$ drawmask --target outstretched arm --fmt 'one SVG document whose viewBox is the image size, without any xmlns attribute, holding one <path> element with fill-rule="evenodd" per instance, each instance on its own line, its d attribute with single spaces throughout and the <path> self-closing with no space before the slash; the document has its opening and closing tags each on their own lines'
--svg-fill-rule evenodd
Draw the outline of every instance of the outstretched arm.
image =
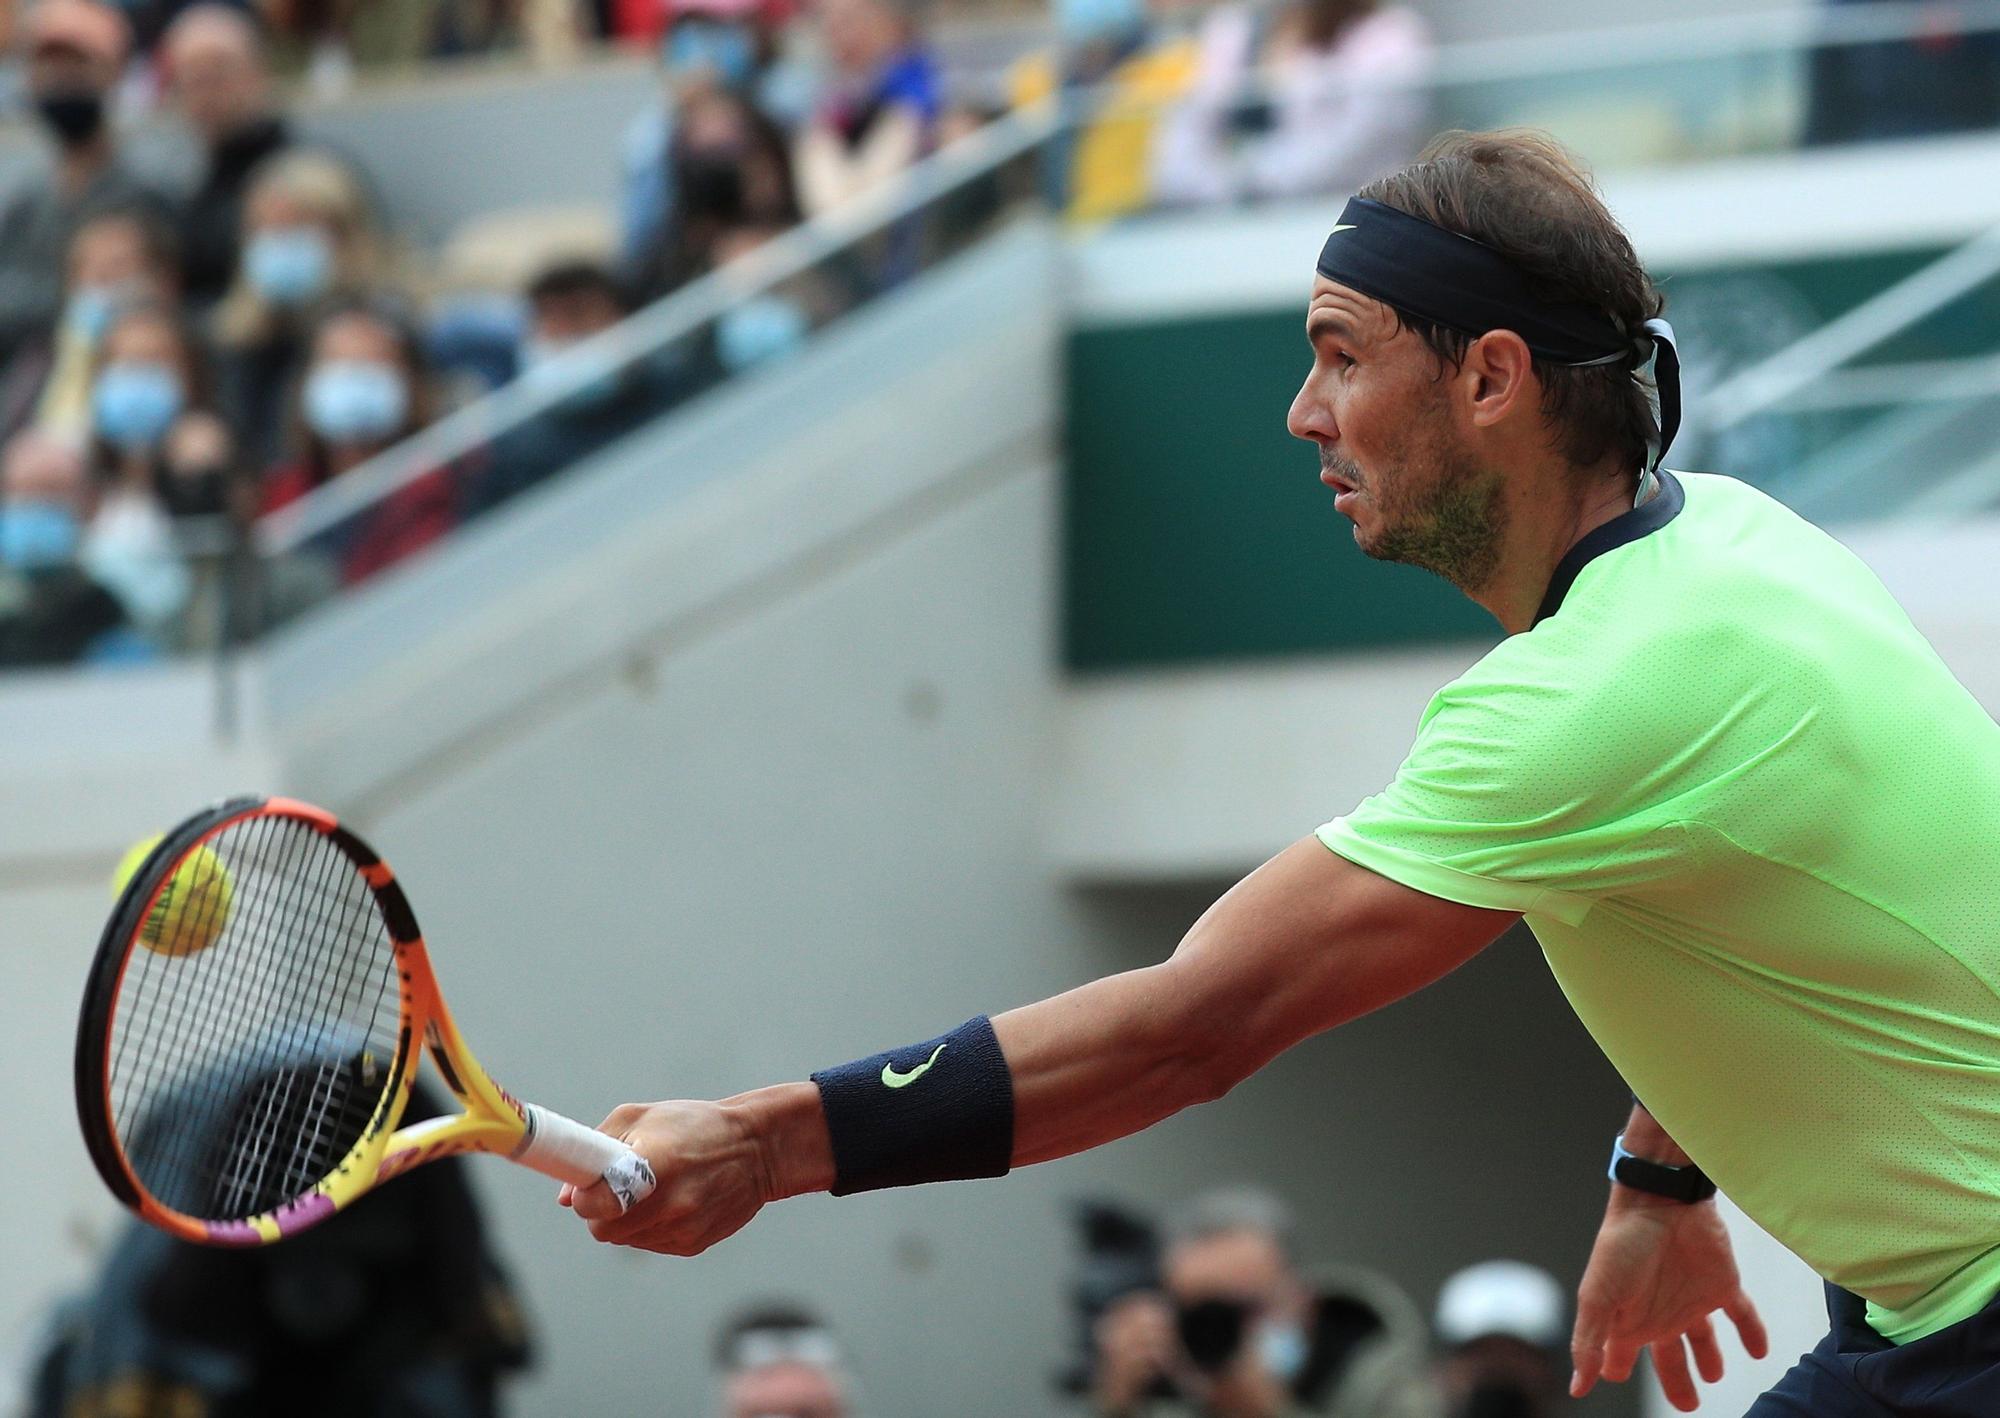
<svg viewBox="0 0 2000 1418">
<path fill-rule="evenodd" d="M 1215 1099 L 1295 1043 L 1401 998 L 1448 973 L 1488 944 L 1517 917 L 1512 913 L 1468 907 L 1422 894 L 1354 865 L 1308 837 L 1266 863 L 1216 901 L 1164 963 L 1097 981 L 997 1017 L 993 1026 L 1013 1082 L 1013 1165 L 1051 1160 L 1136 1132 L 1193 1104 Z M 715 1103 L 675 1102 L 620 1107 L 602 1125 L 648 1157 L 661 1183 L 650 1199 L 622 1217 L 602 1185 L 576 1195 L 573 1203 L 600 1239 L 676 1254 L 695 1254 L 739 1228 L 767 1201 L 833 1186 L 836 1171 L 816 1085 L 792 1082 Z"/>
<path fill-rule="evenodd" d="M 1762 1359 L 1769 1347 L 1762 1320 L 1741 1285 L 1729 1239 L 1715 1199 L 1690 1204 L 1612 1184 L 1606 1212 L 1579 1294 L 1572 1348 L 1575 1367 L 1570 1393 L 1578 1398 L 1588 1393 L 1600 1377 L 1620 1383 L 1629 1377 L 1642 1350 L 1650 1352 L 1663 1393 L 1678 1410 L 1694 1411 L 1700 1399 L 1687 1363 L 1690 1350 L 1701 1378 L 1713 1383 L 1723 1377 L 1723 1359 L 1711 1317 L 1719 1309 L 1731 1319 L 1748 1354 Z M 1636 1105 L 1622 1137 L 1625 1148 L 1638 1157 L 1671 1166 L 1685 1166 L 1691 1160 L 1643 1106 Z"/>
</svg>

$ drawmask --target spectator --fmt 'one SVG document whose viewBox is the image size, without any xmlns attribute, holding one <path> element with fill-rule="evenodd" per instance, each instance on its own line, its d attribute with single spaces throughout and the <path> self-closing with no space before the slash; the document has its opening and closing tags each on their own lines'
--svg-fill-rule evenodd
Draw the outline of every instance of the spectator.
<svg viewBox="0 0 2000 1418">
<path fill-rule="evenodd" d="M 93 444 L 91 467 L 101 498 L 85 535 L 82 560 L 98 581 L 117 594 L 130 622 L 158 646 L 178 641 L 178 618 L 188 603 L 192 582 L 173 528 L 174 515 L 217 514 L 227 509 L 229 437 L 210 406 L 207 370 L 188 330 L 165 308 L 137 306 L 118 318 L 105 335 L 92 388 Z"/>
<path fill-rule="evenodd" d="M 686 393 L 686 381 L 671 376 L 655 358 L 622 365 L 608 363 L 576 347 L 621 322 L 633 308 L 625 292 L 607 269 L 587 261 L 556 265 L 539 274 L 527 289 L 530 327 L 519 358 L 524 380 L 532 381 L 582 376 L 573 366 L 583 361 L 596 371 L 559 402 L 504 434 L 496 443 L 489 469 L 476 481 L 469 511 L 480 511 L 500 503 L 585 458 L 655 418 Z"/>
<path fill-rule="evenodd" d="M 670 153 L 670 183 L 676 199 L 666 239 L 639 283 L 649 297 L 664 294 L 717 265 L 717 242 L 727 231 L 747 226 L 783 230 L 796 222 L 799 215 L 786 139 L 776 125 L 745 96 L 718 87 L 692 96 L 684 103 Z"/>
<path fill-rule="evenodd" d="M 14 186 L 0 206 L 0 360 L 11 359 L 23 342 L 52 323 L 57 313 L 64 257 L 76 228 L 93 215 L 157 201 L 123 162 L 108 122 L 109 99 L 128 58 L 131 32 L 118 10 L 97 0 L 43 0 L 22 20 L 28 61 L 28 86 L 37 114 L 56 142 L 51 164 Z"/>
<path fill-rule="evenodd" d="M 254 171 L 295 142 L 281 114 L 275 109 L 267 51 L 256 19 L 236 7 L 206 0 L 182 12 L 165 33 L 162 54 L 173 95 L 203 148 L 204 170 L 180 217 L 186 295 L 202 309 L 212 305 L 225 293 L 237 269 L 245 193 Z"/>
<path fill-rule="evenodd" d="M 126 1222 L 86 1291 L 58 1315 L 53 1341 L 37 1363 L 26 1412 L 29 1418 L 75 1418 L 82 1414 L 172 1418 L 497 1418 L 504 1379 L 530 1362 L 520 1300 L 497 1257 L 461 1159 L 446 1159 L 381 1188 L 281 1246 L 228 1250 L 179 1240 L 135 1220 Z M 443 1112 L 431 1084 L 418 1080 L 405 1121 L 420 1121 Z M 293 1073 L 308 1088 L 317 1070 Z"/>
<path fill-rule="evenodd" d="M 178 266 L 169 229 L 145 209 L 106 211 L 79 224 L 66 252 L 62 312 L 53 329 L 26 339 L 0 375 L 0 437 L 7 437 L 30 423 L 81 446 L 90 430 L 90 387 L 103 334 L 122 308 L 136 303 L 173 303 L 179 288 Z"/>
<path fill-rule="evenodd" d="M 277 455 L 287 395 L 298 381 L 310 334 L 326 310 L 374 295 L 381 255 L 374 217 L 360 185 L 346 166 L 324 154 L 294 149 L 281 153 L 254 173 L 244 198 L 242 243 L 235 282 L 214 314 L 222 411 L 243 446 L 247 465 L 264 466 Z"/>
<path fill-rule="evenodd" d="M 817 218 L 908 168 L 933 147 L 942 99 L 939 64 L 907 13 L 890 0 L 823 0 L 818 12 L 826 51 L 835 69 L 830 93 L 799 136 L 793 156 L 805 215 Z"/>
<path fill-rule="evenodd" d="M 1061 42 L 1059 50 L 1026 56 L 1008 72 L 1011 102 L 1025 108 L 1058 97 L 1074 112 L 1075 123 L 1054 139 L 1046 170 L 1054 204 L 1072 220 L 1085 223 L 1104 221 L 1142 210 L 1152 203 L 1153 151 L 1160 113 L 1186 94 L 1196 75 L 1198 51 L 1186 34 L 1159 35 L 1150 23 L 1142 0 L 1062 0 L 1055 8 Z"/>
<path fill-rule="evenodd" d="M 97 505 L 80 455 L 71 447 L 46 434 L 32 429 L 13 436 L 0 455 L 0 667 L 63 665 L 84 659 L 126 622 L 119 600 L 79 564 L 84 528 Z"/>
<path fill-rule="evenodd" d="M 1412 158 L 1425 135 L 1432 46 L 1425 24 L 1410 9 L 1378 7 L 1374 0 L 1294 0 L 1270 16 L 1244 5 L 1214 11 L 1201 32 L 1199 72 L 1191 96 L 1164 122 L 1154 154 L 1154 181 L 1161 201 L 1187 204 L 1347 192 Z"/>
<path fill-rule="evenodd" d="M 183 321 L 168 306 L 142 304 L 130 307 L 115 319 L 103 342 L 92 385 L 93 467 L 102 484 L 148 497 L 176 519 L 210 517 L 244 510 L 232 496 L 236 457 L 228 429 L 215 411 L 213 377 L 203 350 Z"/>
<path fill-rule="evenodd" d="M 417 333 L 406 323 L 377 307 L 350 303 L 333 309 L 320 323 L 307 343 L 307 363 L 292 418 L 289 459 L 266 476 L 260 510 L 274 512 L 370 460 L 428 424 L 432 413 L 428 374 Z M 343 582 L 359 582 L 434 541 L 454 524 L 453 484 L 447 470 L 436 469 L 417 477 L 332 532 L 330 550 Z"/>
<path fill-rule="evenodd" d="M 716 321 L 713 337 L 717 363 L 722 372 L 733 374 L 789 356 L 804 347 L 813 327 L 838 311 L 843 302 L 828 280 L 809 271 L 775 287 L 738 299 Z M 780 229 L 752 222 L 733 226 L 720 233 L 712 248 L 714 264 L 719 268 L 752 252 L 778 235 Z"/>
<path fill-rule="evenodd" d="M 1447 1418 L 1551 1418 L 1567 1406 L 1567 1305 L 1562 1287 L 1543 1270 L 1520 1262 L 1497 1260 L 1474 1265 L 1451 1276 L 1439 1294 L 1436 1318 L 1437 1337 L 1444 1350 L 1438 1376 Z"/>
<path fill-rule="evenodd" d="M 717 1366 L 724 1382 L 724 1418 L 846 1418 L 850 1410 L 840 1348 L 814 1312 L 789 1301 L 759 1305 L 743 1312 L 725 1324 L 717 1340 Z"/>
<path fill-rule="evenodd" d="M 781 33 L 773 0 L 653 0 L 649 11 L 663 15 L 667 29 L 659 41 L 664 73 L 664 99 L 638 116 L 627 129 L 623 144 L 620 219 L 622 256 L 627 272 L 651 271 L 671 232 L 676 190 L 674 179 L 674 138 L 683 108 L 720 89 L 745 97 L 781 132 L 803 120 L 808 106 L 807 83 L 798 66 L 784 60 L 780 50 Z"/>
<path fill-rule="evenodd" d="M 1329 1414 L 1344 1418 L 1428 1418 L 1433 1404 L 1422 1372 L 1425 1343 L 1420 1319 L 1410 1301 L 1386 1281 L 1363 1272 L 1347 1270 L 1311 1286 L 1298 1269 L 1290 1213 L 1275 1197 L 1247 1187 L 1200 1196 L 1172 1221 L 1162 1265 L 1163 1292 L 1137 1291 L 1109 1306 L 1097 1323 L 1098 1360 L 1091 1390 L 1093 1405 L 1103 1415 L 1207 1414 L 1222 1418 L 1278 1418 L 1282 1415 Z"/>
</svg>

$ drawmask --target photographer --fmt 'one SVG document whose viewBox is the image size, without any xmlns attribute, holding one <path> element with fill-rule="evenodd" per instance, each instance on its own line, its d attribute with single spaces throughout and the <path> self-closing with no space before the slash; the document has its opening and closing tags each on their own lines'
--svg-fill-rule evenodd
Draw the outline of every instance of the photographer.
<svg viewBox="0 0 2000 1418">
<path fill-rule="evenodd" d="M 1437 1300 L 1436 1329 L 1441 1351 L 1438 1380 L 1447 1418 L 1552 1418 L 1564 1404 L 1568 1366 L 1567 1298 L 1560 1284 L 1544 1270 L 1518 1261 L 1492 1260 L 1460 1270 L 1446 1282 Z"/>
<path fill-rule="evenodd" d="M 1244 1188 L 1201 1196 L 1169 1222 L 1159 1290 L 1135 1290 L 1107 1307 L 1095 1324 L 1096 1362 L 1090 1385 L 1091 1407 L 1108 1418 L 1200 1414 L 1223 1418 L 1280 1418 L 1284 1415 L 1323 1414 L 1343 1418 L 1425 1418 L 1434 1411 L 1422 1378 L 1424 1341 L 1421 1322 L 1410 1301 L 1385 1280 L 1359 1271 L 1340 1271 L 1309 1283 L 1298 1267 L 1291 1218 L 1283 1203 L 1264 1191 Z"/>
</svg>

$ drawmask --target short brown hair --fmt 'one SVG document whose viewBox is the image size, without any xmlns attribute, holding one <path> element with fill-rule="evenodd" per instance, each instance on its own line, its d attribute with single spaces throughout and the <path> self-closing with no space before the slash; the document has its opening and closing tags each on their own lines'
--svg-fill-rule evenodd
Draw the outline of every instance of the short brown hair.
<svg viewBox="0 0 2000 1418">
<path fill-rule="evenodd" d="M 1528 129 L 1490 132 L 1446 131 L 1431 142 L 1412 165 L 1367 185 L 1357 194 L 1481 242 L 1499 252 L 1525 275 L 1535 296 L 1554 302 L 1582 304 L 1607 313 L 1631 332 L 1662 312 L 1665 302 L 1639 261 L 1628 237 L 1604 204 L 1587 169 L 1554 139 Z M 1625 365 L 1574 368 L 1537 358 L 1533 367 L 1543 387 L 1543 413 L 1558 430 L 1557 451 L 1576 467 L 1593 466 L 1614 455 L 1622 468 L 1637 469 L 1644 464 L 1655 421 L 1645 392 Z M 1450 365 L 1461 363 L 1471 337 L 1398 310 L 1398 319 Z"/>
</svg>

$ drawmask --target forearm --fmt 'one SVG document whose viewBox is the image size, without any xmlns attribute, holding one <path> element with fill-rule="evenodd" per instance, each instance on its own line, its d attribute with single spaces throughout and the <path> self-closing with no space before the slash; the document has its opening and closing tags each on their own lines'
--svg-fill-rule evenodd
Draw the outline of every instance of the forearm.
<svg viewBox="0 0 2000 1418">
<path fill-rule="evenodd" d="M 1190 1106 L 1216 1098 L 1299 1041 L 1396 1000 L 1454 968 L 1496 936 L 1515 917 L 1427 898 L 1348 863 L 1309 837 L 1278 855 L 1225 894 L 1188 933 L 1169 961 L 1107 978 L 996 1017 L 991 1024 L 1011 1102 L 1011 1166 L 1023 1166 L 1079 1152 L 1141 1130 Z M 809 1083 L 759 1090 L 724 1104 L 765 1158 L 758 1166 L 768 1199 L 832 1187 L 835 1179 L 832 1143 L 816 1087 Z"/>
<path fill-rule="evenodd" d="M 1023 1166 L 1069 1155 L 1132 1134 L 1196 1104 L 1217 1099 L 1251 1070 L 1194 1017 L 1186 985 L 1171 962 L 1103 979 L 998 1017 L 994 1023 L 1013 1078 L 1015 1102 L 1013 1165 Z"/>
<path fill-rule="evenodd" d="M 1163 966 L 1102 979 L 995 1019 L 994 1027 L 1007 1061 L 1016 1099 L 1012 1166 L 1054 1159 L 1138 1131 L 1188 1106 L 1214 1096 L 1230 1081 L 1227 1062 L 1180 1023 L 1171 1004 L 1172 970 Z M 760 1189 L 769 1200 L 832 1188 L 836 1177 L 831 1140 L 818 1086 L 806 1081 L 759 1089 L 721 1103 L 759 1154 Z"/>
</svg>

